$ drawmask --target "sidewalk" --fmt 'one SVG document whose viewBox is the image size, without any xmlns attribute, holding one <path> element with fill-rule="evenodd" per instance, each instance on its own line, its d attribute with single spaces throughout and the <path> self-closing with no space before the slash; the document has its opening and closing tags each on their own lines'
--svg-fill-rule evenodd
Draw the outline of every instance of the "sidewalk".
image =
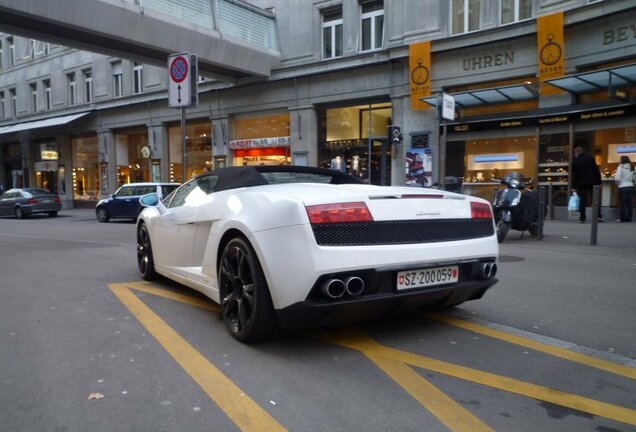
<svg viewBox="0 0 636 432">
<path fill-rule="evenodd" d="M 576 220 L 545 220 L 542 240 L 531 238 L 527 231 L 521 239 L 521 232 L 510 230 L 502 245 L 512 245 L 520 247 L 539 248 L 544 248 L 566 252 L 593 253 L 613 256 L 630 257 L 636 257 L 636 222 L 626 223 L 608 221 L 597 224 L 596 245 L 592 245 L 592 224 L 589 220 L 583 224 Z"/>
</svg>

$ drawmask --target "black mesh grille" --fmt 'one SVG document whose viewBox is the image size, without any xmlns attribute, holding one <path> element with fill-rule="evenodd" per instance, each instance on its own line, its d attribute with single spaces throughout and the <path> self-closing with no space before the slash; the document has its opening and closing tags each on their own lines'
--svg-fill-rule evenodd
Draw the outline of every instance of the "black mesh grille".
<svg viewBox="0 0 636 432">
<path fill-rule="evenodd" d="M 317 243 L 324 246 L 345 246 L 407 244 L 441 242 L 463 240 L 490 236 L 495 234 L 492 219 L 450 219 L 448 220 L 428 220 L 424 221 L 416 220 L 343 223 L 333 224 L 329 223 L 321 224 L 313 224 L 312 227 Z"/>
</svg>

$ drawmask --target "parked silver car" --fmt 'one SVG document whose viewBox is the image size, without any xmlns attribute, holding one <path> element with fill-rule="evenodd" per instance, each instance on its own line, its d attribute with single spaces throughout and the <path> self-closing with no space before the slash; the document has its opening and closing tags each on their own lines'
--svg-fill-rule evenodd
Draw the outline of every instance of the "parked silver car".
<svg viewBox="0 0 636 432">
<path fill-rule="evenodd" d="M 19 189 L 9 189 L 0 196 L 0 215 L 4 216 L 9 215 L 14 215 L 19 219 L 23 218 L 36 213 L 47 213 L 51 217 L 55 217 L 61 209 L 61 203 L 58 196 L 44 189 L 36 188 L 29 188 Z"/>
</svg>

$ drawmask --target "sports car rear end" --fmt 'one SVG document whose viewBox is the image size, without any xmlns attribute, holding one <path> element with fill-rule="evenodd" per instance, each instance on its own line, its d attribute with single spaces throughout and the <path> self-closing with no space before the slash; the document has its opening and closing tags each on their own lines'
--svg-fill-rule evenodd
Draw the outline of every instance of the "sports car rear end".
<svg viewBox="0 0 636 432">
<path fill-rule="evenodd" d="M 317 325 L 372 318 L 427 305 L 446 307 L 481 297 L 496 281 L 498 247 L 490 204 L 482 199 L 440 191 L 405 188 L 380 188 L 363 185 L 342 185 L 334 188 L 317 187 L 308 192 L 305 188 L 286 187 L 286 194 L 303 201 L 306 223 L 253 233 L 253 242 L 260 256 L 270 286 L 277 287 L 271 291 L 280 326 Z"/>
</svg>

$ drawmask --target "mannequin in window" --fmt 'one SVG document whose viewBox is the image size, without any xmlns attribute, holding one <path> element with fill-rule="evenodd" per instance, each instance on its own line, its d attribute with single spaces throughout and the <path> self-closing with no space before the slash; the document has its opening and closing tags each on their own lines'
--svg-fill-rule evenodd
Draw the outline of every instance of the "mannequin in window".
<svg viewBox="0 0 636 432">
<path fill-rule="evenodd" d="M 354 155 L 353 157 L 352 155 L 351 166 L 351 175 L 360 175 L 360 158 L 358 155 Z"/>
<path fill-rule="evenodd" d="M 346 166 L 345 162 L 341 156 L 337 156 L 331 160 L 330 168 L 336 170 L 340 171 L 345 172 L 345 168 Z"/>
</svg>

